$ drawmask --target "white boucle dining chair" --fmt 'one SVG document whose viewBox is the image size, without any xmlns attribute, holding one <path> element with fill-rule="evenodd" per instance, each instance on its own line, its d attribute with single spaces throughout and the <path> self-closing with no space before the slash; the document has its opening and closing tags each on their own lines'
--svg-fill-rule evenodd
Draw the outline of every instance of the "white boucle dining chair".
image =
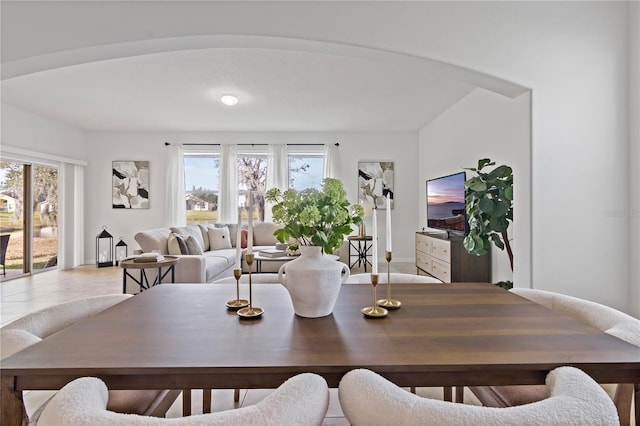
<svg viewBox="0 0 640 426">
<path fill-rule="evenodd" d="M 583 299 L 544 290 L 515 288 L 510 291 L 523 297 L 557 312 L 570 316 L 629 343 L 640 347 L 640 320 L 607 306 Z M 520 385 L 516 386 L 486 386 L 469 388 L 484 406 L 505 407 L 519 405 L 536 401 L 544 398 L 548 395 L 546 387 L 539 385 Z M 614 402 L 622 425 L 631 424 L 633 384 L 616 384 L 603 386 Z"/>
<path fill-rule="evenodd" d="M 348 421 L 354 426 L 376 426 L 380 425 L 409 426 L 495 425 L 500 426 L 556 426 L 581 425 L 618 426 L 618 418 L 614 404 L 604 390 L 584 372 L 572 367 L 560 367 L 553 370 L 547 375 L 546 383 L 550 396 L 544 400 L 516 407 L 498 408 L 468 405 L 424 398 L 411 393 L 369 370 L 360 369 L 351 371 L 344 376 L 339 385 L 339 398 L 342 409 Z"/>
<path fill-rule="evenodd" d="M 107 309 L 134 296 L 127 294 L 114 294 L 82 298 L 55 305 L 26 315 L 6 325 L 0 329 L 0 359 L 6 358 L 80 321 Z M 116 390 L 109 392 L 109 408 L 114 411 L 126 413 L 134 413 L 157 416 L 164 416 L 179 394 L 179 390 Z M 23 396 L 28 422 L 36 423 L 43 405 L 56 391 L 25 391 Z"/>
<path fill-rule="evenodd" d="M 303 373 L 289 379 L 257 404 L 241 408 L 218 412 L 177 418 L 158 418 L 129 414 L 114 413 L 106 409 L 107 401 L 107 387 L 99 378 L 85 377 L 74 380 L 62 388 L 48 403 L 41 414 L 38 426 L 58 426 L 63 425 L 86 426 L 114 426 L 123 425 L 132 426 L 179 425 L 183 426 L 210 425 L 240 426 L 241 425 L 306 426 L 321 425 L 327 412 L 329 401 L 329 391 L 326 381 L 319 375 L 308 373 Z"/>
<path fill-rule="evenodd" d="M 391 273 L 390 275 L 391 283 L 415 283 L 438 284 L 442 284 L 442 281 L 430 276 L 419 275 L 403 273 Z M 361 283 L 371 283 L 371 273 L 360 273 L 351 275 L 344 283 L 346 284 Z M 387 283 L 387 273 L 385 272 L 379 274 L 378 284 Z"/>
<path fill-rule="evenodd" d="M 275 273 L 255 273 L 251 274 L 251 284 L 274 283 L 279 283 L 278 279 L 278 275 Z M 225 277 L 212 282 L 212 284 L 223 284 L 236 283 L 235 277 Z M 248 284 L 249 280 L 249 274 L 243 274 L 240 279 L 240 284 Z"/>
</svg>

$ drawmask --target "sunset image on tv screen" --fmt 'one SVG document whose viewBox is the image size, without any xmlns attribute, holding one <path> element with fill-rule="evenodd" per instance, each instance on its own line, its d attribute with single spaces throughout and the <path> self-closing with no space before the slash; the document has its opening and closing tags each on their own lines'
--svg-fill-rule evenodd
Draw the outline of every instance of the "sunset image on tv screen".
<svg viewBox="0 0 640 426">
<path fill-rule="evenodd" d="M 465 206 L 464 197 L 464 191 L 465 173 L 459 173 L 452 175 L 432 180 L 427 182 L 427 206 L 429 219 L 436 219 L 456 216 L 455 211 L 464 210 Z"/>
</svg>

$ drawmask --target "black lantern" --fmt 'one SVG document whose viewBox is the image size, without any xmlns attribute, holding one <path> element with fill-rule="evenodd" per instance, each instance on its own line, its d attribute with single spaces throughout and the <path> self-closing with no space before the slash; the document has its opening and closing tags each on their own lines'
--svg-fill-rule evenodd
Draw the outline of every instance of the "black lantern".
<svg viewBox="0 0 640 426">
<path fill-rule="evenodd" d="M 121 236 L 119 241 L 115 246 L 115 256 L 117 264 L 118 266 L 122 260 L 126 259 L 128 252 L 127 244 L 123 241 L 122 237 Z"/>
<path fill-rule="evenodd" d="M 96 240 L 96 263 L 97 267 L 104 267 L 113 266 L 113 236 L 106 231 L 106 226 L 103 226 L 103 229 L 101 233 L 97 235 Z"/>
</svg>

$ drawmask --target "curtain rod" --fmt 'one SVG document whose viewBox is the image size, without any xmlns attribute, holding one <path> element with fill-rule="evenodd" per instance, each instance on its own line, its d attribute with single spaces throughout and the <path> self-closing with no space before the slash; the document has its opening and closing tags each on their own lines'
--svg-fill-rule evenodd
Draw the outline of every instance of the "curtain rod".
<svg viewBox="0 0 640 426">
<path fill-rule="evenodd" d="M 185 143 L 184 146 L 219 146 L 222 144 L 216 143 Z M 324 146 L 325 144 L 314 143 L 312 144 L 285 144 L 288 146 Z M 235 144 L 238 146 L 266 146 L 269 144 Z M 166 146 L 170 146 L 170 142 L 165 142 L 164 145 Z M 333 145 L 340 146 L 339 142 L 337 142 Z"/>
</svg>

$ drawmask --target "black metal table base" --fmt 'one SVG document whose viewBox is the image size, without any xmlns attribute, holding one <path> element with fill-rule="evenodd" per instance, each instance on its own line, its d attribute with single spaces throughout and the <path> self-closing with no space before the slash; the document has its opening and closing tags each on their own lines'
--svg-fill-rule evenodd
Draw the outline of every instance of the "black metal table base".
<svg viewBox="0 0 640 426">
<path fill-rule="evenodd" d="M 370 251 L 372 247 L 372 240 L 358 239 L 349 240 L 349 261 L 351 262 L 352 257 L 356 258 L 355 262 L 350 263 L 350 270 L 357 264 L 358 267 L 364 266 L 364 272 L 367 272 L 367 265 L 372 266 L 371 261 L 367 258 L 371 257 Z M 352 255 L 352 248 L 356 251 Z"/>
<path fill-rule="evenodd" d="M 126 289 L 127 277 L 131 278 L 140 288 L 141 292 L 150 288 L 156 285 L 161 284 L 163 279 L 171 272 L 171 283 L 175 282 L 175 265 L 168 265 L 166 271 L 162 272 L 163 267 L 158 267 L 158 272 L 152 283 L 150 283 L 144 268 L 139 269 L 140 273 L 139 279 L 135 277 L 127 271 L 127 267 L 123 269 L 123 294 L 126 293 Z M 151 267 L 146 269 L 152 269 Z"/>
</svg>

